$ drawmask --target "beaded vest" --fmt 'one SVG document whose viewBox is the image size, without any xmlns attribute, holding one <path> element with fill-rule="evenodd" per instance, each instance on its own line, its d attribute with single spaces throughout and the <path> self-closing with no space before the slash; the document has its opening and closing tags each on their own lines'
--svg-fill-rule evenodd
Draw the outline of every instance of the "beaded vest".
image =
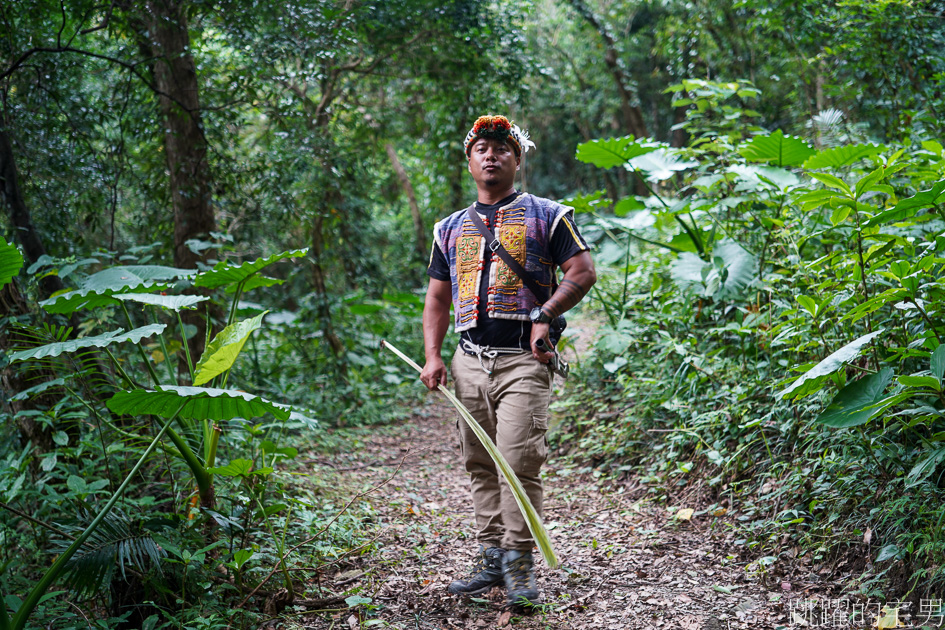
<svg viewBox="0 0 945 630">
<path fill-rule="evenodd" d="M 548 294 L 536 297 L 513 271 L 493 252 L 467 215 L 466 208 L 455 213 L 434 225 L 434 239 L 449 263 L 456 332 L 460 332 L 477 326 L 479 298 L 486 253 L 491 256 L 487 295 L 486 312 L 490 318 L 528 321 L 531 309 L 542 304 L 549 297 L 554 271 L 550 247 L 551 237 L 558 223 L 572 208 L 523 192 L 506 205 L 497 209 L 494 225 L 487 224 L 508 252 L 532 277 L 539 286 L 548 288 Z"/>
</svg>

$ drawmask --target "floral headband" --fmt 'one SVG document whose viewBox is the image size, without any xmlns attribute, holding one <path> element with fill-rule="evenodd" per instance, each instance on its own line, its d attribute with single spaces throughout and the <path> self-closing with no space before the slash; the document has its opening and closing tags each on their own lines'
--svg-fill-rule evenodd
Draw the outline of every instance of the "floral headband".
<svg viewBox="0 0 945 630">
<path fill-rule="evenodd" d="M 472 145 L 477 139 L 486 138 L 510 142 L 517 157 L 536 145 L 530 140 L 527 133 L 509 121 L 505 116 L 497 115 L 486 115 L 478 118 L 464 140 L 464 151 L 469 158 Z"/>
</svg>

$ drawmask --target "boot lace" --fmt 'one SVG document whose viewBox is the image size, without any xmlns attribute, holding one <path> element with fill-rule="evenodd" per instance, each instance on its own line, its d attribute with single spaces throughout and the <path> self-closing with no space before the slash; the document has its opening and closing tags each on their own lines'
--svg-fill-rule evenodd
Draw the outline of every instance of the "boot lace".
<svg viewBox="0 0 945 630">
<path fill-rule="evenodd" d="M 512 590 L 527 589 L 530 587 L 529 579 L 530 575 L 530 563 L 528 557 L 522 557 L 516 558 L 509 563 L 506 569 L 507 574 L 511 577 L 513 585 Z"/>
</svg>

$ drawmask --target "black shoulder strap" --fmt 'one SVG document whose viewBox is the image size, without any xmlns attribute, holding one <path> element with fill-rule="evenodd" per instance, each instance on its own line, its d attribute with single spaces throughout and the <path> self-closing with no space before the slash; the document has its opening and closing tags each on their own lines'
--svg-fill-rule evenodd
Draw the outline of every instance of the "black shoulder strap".
<svg viewBox="0 0 945 630">
<path fill-rule="evenodd" d="M 509 253 L 494 234 L 489 229 L 476 211 L 474 205 L 467 208 L 467 214 L 480 233 L 486 240 L 488 248 L 499 256 L 513 272 L 521 278 L 524 283 L 535 296 L 537 299 L 541 300 L 541 296 L 547 292 L 539 287 L 540 286 L 513 257 Z"/>
</svg>

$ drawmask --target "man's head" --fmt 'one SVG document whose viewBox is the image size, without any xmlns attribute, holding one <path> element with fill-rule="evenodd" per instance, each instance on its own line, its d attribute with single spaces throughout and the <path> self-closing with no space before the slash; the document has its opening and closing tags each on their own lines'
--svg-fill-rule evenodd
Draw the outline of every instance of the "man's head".
<svg viewBox="0 0 945 630">
<path fill-rule="evenodd" d="M 481 139 L 491 139 L 507 143 L 511 146 L 516 158 L 520 159 L 523 152 L 527 152 L 531 148 L 535 146 L 529 139 L 527 133 L 521 130 L 518 126 L 511 123 L 505 116 L 497 115 L 486 115 L 478 118 L 466 136 L 464 143 L 464 150 L 468 159 L 476 142 Z"/>
</svg>

